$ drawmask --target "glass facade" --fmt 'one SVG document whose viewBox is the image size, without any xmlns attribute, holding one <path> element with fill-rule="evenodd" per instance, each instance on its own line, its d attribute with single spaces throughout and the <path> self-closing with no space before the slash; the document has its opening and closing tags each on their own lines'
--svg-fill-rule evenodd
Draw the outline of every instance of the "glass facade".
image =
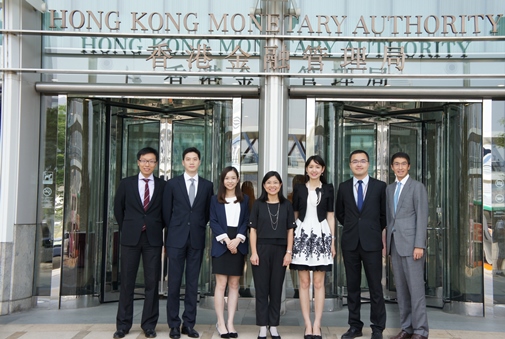
<svg viewBox="0 0 505 339">
<path fill-rule="evenodd" d="M 410 3 L 388 0 L 317 3 L 274 0 L 248 1 L 156 1 L 143 4 L 130 0 L 84 1 L 46 0 L 46 11 L 40 14 L 41 29 L 26 33 L 39 39 L 40 66 L 30 67 L 3 62 L 17 72 L 41 74 L 34 85 L 40 96 L 41 121 L 38 171 L 37 234 L 33 295 L 59 298 L 63 301 L 85 296 L 100 302 L 117 301 L 120 283 L 120 261 L 119 231 L 112 210 L 115 191 L 121 178 L 136 174 L 135 153 L 148 145 L 160 151 L 160 161 L 155 174 L 167 180 L 182 173 L 182 150 L 192 145 L 202 150 L 201 176 L 213 181 L 216 192 L 221 169 L 229 165 L 239 168 L 243 190 L 254 200 L 261 192 L 261 177 L 268 169 L 278 170 L 283 176 L 285 194 L 290 198 L 295 184 L 304 180 L 306 158 L 317 153 L 327 161 L 326 176 L 335 187 L 352 176 L 347 159 L 351 150 L 364 149 L 370 156 L 370 175 L 389 183 L 395 179 L 389 165 L 389 156 L 400 150 L 411 154 L 411 175 L 426 185 L 430 204 L 425 282 L 428 304 L 455 312 L 485 316 L 486 296 L 496 306 L 503 307 L 503 264 L 505 241 L 505 143 L 505 82 L 505 23 L 502 0 L 490 0 L 485 2 L 439 1 Z M 338 225 L 335 265 L 326 277 L 326 310 L 339 309 L 346 297 L 345 273 L 338 243 L 342 225 Z M 210 229 L 199 283 L 200 298 L 212 297 L 215 283 L 211 272 Z M 384 292 L 392 302 L 396 297 L 391 265 L 384 250 Z M 251 297 L 255 292 L 249 263 L 245 263 L 240 296 Z M 285 287 L 287 300 L 296 300 L 298 281 L 295 272 L 288 272 Z M 5 15 L 10 9 L 2 4 L 2 47 L 6 42 Z M 161 296 L 166 293 L 166 262 L 162 262 Z M 143 297 L 142 267 L 137 276 L 138 297 Z M 270 135 L 280 135 L 281 144 L 271 143 Z M 363 292 L 367 290 L 366 279 L 362 279 Z M 458 304 L 481 305 L 458 308 Z"/>
<path fill-rule="evenodd" d="M 505 178 L 504 174 L 505 168 L 505 145 L 504 141 L 505 133 L 505 101 L 493 101 L 490 119 L 487 119 L 484 129 L 485 133 L 483 141 L 483 211 L 484 215 L 482 240 L 484 245 L 484 257 L 485 265 L 491 265 L 492 270 L 488 267 L 484 274 L 488 275 L 492 274 L 492 284 L 488 285 L 485 295 L 490 297 L 493 301 L 494 305 L 503 305 L 505 301 L 505 295 L 503 287 L 503 272 L 504 268 L 503 263 L 503 259 L 505 256 L 505 238 L 503 228 L 505 217 L 505 203 L 504 199 L 505 193 L 504 182 Z"/>
</svg>

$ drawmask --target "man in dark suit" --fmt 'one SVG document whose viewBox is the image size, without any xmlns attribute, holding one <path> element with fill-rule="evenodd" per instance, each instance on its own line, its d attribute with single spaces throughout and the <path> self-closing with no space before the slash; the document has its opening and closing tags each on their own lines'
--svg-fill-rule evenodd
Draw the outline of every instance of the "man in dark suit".
<svg viewBox="0 0 505 339">
<path fill-rule="evenodd" d="M 198 169 L 200 165 L 200 153 L 198 149 L 192 147 L 184 150 L 182 163 L 185 169 L 185 173 L 168 181 L 163 200 L 163 213 L 165 224 L 167 228 L 165 245 L 168 259 L 168 284 L 167 307 L 167 321 L 170 328 L 170 338 L 177 339 L 181 337 L 181 332 L 193 338 L 199 338 L 199 333 L 194 329 L 197 309 L 198 281 L 203 255 L 205 243 L 206 227 L 209 220 L 211 195 L 213 195 L 213 183 L 198 176 Z M 185 287 L 184 310 L 182 317 L 182 330 L 179 314 L 179 302 L 181 282 L 185 267 Z"/>
<path fill-rule="evenodd" d="M 401 330 L 399 334 L 391 338 L 398 339 L 427 339 L 429 332 L 426 310 L 424 272 L 428 217 L 428 201 L 426 188 L 423 184 L 409 177 L 410 159 L 409 154 L 398 152 L 392 156 L 391 167 L 396 176 L 395 182 L 389 185 L 386 190 L 387 200 L 387 249 L 391 257 L 400 315 Z"/>
<path fill-rule="evenodd" d="M 351 153 L 349 160 L 353 178 L 341 183 L 338 190 L 336 208 L 338 221 L 343 225 L 341 244 L 346 275 L 348 293 L 347 300 L 349 313 L 348 320 L 350 327 L 348 331 L 342 335 L 342 339 L 349 339 L 362 336 L 363 323 L 360 318 L 361 296 L 361 273 L 363 264 L 369 288 L 371 303 L 371 310 L 370 317 L 372 332 L 371 339 L 381 339 L 386 323 L 386 313 L 381 281 L 383 264 L 382 257 L 382 232 L 386 225 L 386 183 L 368 176 L 369 156 L 364 150 L 356 150 Z"/>
<path fill-rule="evenodd" d="M 114 214 L 119 226 L 121 249 L 121 280 L 120 293 L 114 338 L 122 338 L 128 333 L 132 326 L 134 293 L 136 278 L 141 256 L 142 257 L 144 274 L 145 296 L 141 322 L 141 326 L 147 338 L 156 338 L 155 328 L 157 324 L 159 313 L 158 283 L 160 279 L 161 254 L 163 242 L 162 200 L 165 181 L 153 176 L 158 160 L 158 153 L 155 149 L 148 147 L 140 150 L 137 154 L 137 164 L 141 173 L 121 180 L 114 201 Z"/>
</svg>

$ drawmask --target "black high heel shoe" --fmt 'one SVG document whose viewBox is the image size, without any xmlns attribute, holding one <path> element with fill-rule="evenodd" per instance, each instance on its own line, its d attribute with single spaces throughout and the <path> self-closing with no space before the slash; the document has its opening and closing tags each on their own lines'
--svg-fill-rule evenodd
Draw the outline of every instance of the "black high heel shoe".
<svg viewBox="0 0 505 339">
<path fill-rule="evenodd" d="M 321 334 L 319 335 L 314 335 L 313 333 L 312 338 L 313 339 L 322 339 L 322 334 L 321 329 L 320 328 L 320 332 Z"/>
<path fill-rule="evenodd" d="M 304 330 L 304 339 L 313 339 L 313 335 L 311 334 L 305 334 L 306 330 L 306 327 Z"/>
<path fill-rule="evenodd" d="M 229 332 L 229 338 L 238 338 L 238 333 L 236 332 Z"/>
<path fill-rule="evenodd" d="M 221 334 L 218 327 L 218 325 L 216 322 L 216 329 L 218 333 L 220 336 L 220 338 L 227 339 L 225 338 L 230 338 L 230 333 L 226 332 L 228 333 L 225 333 Z"/>
</svg>

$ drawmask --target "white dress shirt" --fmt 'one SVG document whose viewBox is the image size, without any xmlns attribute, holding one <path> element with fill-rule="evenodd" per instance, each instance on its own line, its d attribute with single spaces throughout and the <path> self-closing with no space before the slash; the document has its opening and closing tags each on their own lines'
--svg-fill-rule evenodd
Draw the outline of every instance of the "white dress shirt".
<svg viewBox="0 0 505 339">
<path fill-rule="evenodd" d="M 193 177 L 189 176 L 185 171 L 184 174 L 184 178 L 186 185 L 186 187 L 188 195 L 189 197 L 189 188 L 191 184 L 191 178 L 195 179 L 194 183 L 195 187 L 195 198 L 196 198 L 198 187 L 198 174 Z"/>
<path fill-rule="evenodd" d="M 356 204 L 357 204 L 357 195 L 358 189 L 359 183 L 358 185 L 358 180 L 362 180 L 363 181 L 362 185 L 363 193 L 363 201 L 365 201 L 366 195 L 367 190 L 370 176 L 368 174 L 366 177 L 362 179 L 358 179 L 355 177 L 353 177 L 353 187 L 354 187 L 353 191 Z"/>
<path fill-rule="evenodd" d="M 143 204 L 144 200 L 145 188 L 145 183 L 144 179 L 149 179 L 148 185 L 149 189 L 150 200 L 151 202 L 154 190 L 154 177 L 152 173 L 148 178 L 146 178 L 141 174 L 143 173 L 139 173 L 138 178 L 139 178 L 138 183 L 138 185 L 139 195 Z"/>
</svg>

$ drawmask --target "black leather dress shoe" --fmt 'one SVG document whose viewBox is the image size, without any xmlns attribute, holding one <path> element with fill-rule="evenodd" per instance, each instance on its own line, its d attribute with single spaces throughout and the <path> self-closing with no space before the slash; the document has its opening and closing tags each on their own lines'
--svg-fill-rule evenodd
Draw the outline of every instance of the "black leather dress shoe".
<svg viewBox="0 0 505 339">
<path fill-rule="evenodd" d="M 170 328 L 170 330 L 169 337 L 173 339 L 179 339 L 181 337 L 181 333 L 179 327 L 172 327 L 174 328 Z"/>
<path fill-rule="evenodd" d="M 148 329 L 144 330 L 145 337 L 148 338 L 155 338 L 157 335 L 155 330 L 153 329 Z"/>
<path fill-rule="evenodd" d="M 118 330 L 114 333 L 113 338 L 124 338 L 127 333 L 128 335 L 129 331 L 127 330 Z"/>
<path fill-rule="evenodd" d="M 199 338 L 199 334 L 195 329 L 191 327 L 183 326 L 182 329 L 181 333 L 187 335 L 188 337 L 195 338 Z"/>
<path fill-rule="evenodd" d="M 371 337 L 371 339 L 383 339 L 383 335 L 382 332 L 377 331 L 373 331 Z"/>
<path fill-rule="evenodd" d="M 351 327 L 347 332 L 342 335 L 341 339 L 352 339 L 357 337 L 361 337 L 363 334 L 361 329 L 359 329 Z"/>
<path fill-rule="evenodd" d="M 389 338 L 394 339 L 410 339 L 412 336 L 412 334 L 407 332 L 403 330 L 396 335 L 392 337 Z"/>
</svg>

